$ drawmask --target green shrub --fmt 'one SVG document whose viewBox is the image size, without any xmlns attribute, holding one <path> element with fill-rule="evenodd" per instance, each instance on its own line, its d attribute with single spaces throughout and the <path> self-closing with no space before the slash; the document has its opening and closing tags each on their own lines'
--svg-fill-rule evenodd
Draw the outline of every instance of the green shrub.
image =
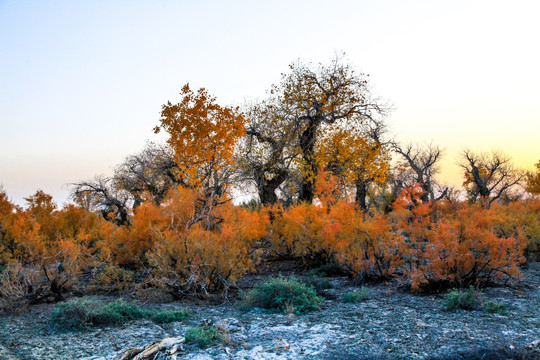
<svg viewBox="0 0 540 360">
<path fill-rule="evenodd" d="M 105 304 L 86 298 L 79 298 L 58 304 L 51 314 L 51 319 L 54 324 L 62 329 L 68 330 L 73 329 L 81 329 L 95 326 L 116 325 L 132 320 L 144 318 L 149 316 L 149 312 L 143 310 L 135 304 L 129 303 L 121 299 Z"/>
<path fill-rule="evenodd" d="M 504 315 L 508 313 L 508 309 L 507 305 L 503 302 L 498 302 L 488 301 L 483 307 L 483 311 L 489 313 L 495 313 L 499 314 Z"/>
<path fill-rule="evenodd" d="M 478 307 L 479 299 L 478 300 L 479 295 L 472 285 L 468 290 L 462 291 L 458 291 L 454 290 L 447 295 L 445 306 L 446 305 L 447 310 L 454 310 L 459 309 L 470 310 L 474 309 Z"/>
<path fill-rule="evenodd" d="M 94 316 L 94 321 L 95 325 L 106 325 L 121 324 L 131 320 L 134 320 L 148 317 L 151 314 L 147 311 L 143 310 L 135 304 L 129 303 L 122 299 L 120 299 L 108 303 L 100 307 Z"/>
<path fill-rule="evenodd" d="M 224 335 L 220 332 L 218 328 L 214 326 L 195 326 L 197 327 L 192 327 L 187 330 L 185 338 L 186 343 L 191 343 L 196 345 L 201 348 L 205 348 L 214 343 L 221 342 L 225 340 Z"/>
<path fill-rule="evenodd" d="M 347 303 L 357 303 L 361 302 L 365 300 L 367 296 L 367 290 L 362 286 L 360 290 L 359 291 L 355 291 L 349 292 L 344 295 L 342 299 L 342 302 Z"/>
<path fill-rule="evenodd" d="M 337 277 L 350 275 L 343 267 L 342 265 L 336 262 L 329 262 L 309 271 L 307 274 L 309 276 L 332 277 Z"/>
<path fill-rule="evenodd" d="M 308 276 L 301 278 L 301 280 L 300 281 L 309 287 L 310 286 L 314 288 L 317 294 L 321 294 L 324 290 L 329 289 L 333 287 L 330 281 L 327 279 L 315 276 Z"/>
<path fill-rule="evenodd" d="M 182 321 L 187 319 L 190 315 L 189 311 L 185 309 L 180 309 L 182 310 L 164 311 L 160 312 L 152 315 L 152 320 L 157 323 L 168 323 Z"/>
<path fill-rule="evenodd" d="M 293 313 L 300 314 L 320 309 L 321 298 L 316 295 L 315 289 L 301 282 L 294 278 L 288 278 L 278 277 L 270 280 L 256 287 L 246 295 L 245 301 L 248 306 L 253 307 L 257 307 L 269 309 L 277 309 L 287 313 Z"/>
<path fill-rule="evenodd" d="M 96 303 L 88 298 L 79 298 L 58 304 L 51 314 L 51 319 L 53 323 L 65 329 L 75 329 L 92 326 L 92 313 L 95 309 Z"/>
</svg>

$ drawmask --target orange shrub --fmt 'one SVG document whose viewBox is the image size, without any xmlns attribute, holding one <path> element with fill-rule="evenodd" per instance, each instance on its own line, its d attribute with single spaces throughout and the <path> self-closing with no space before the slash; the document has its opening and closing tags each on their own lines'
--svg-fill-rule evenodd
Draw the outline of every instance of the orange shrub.
<svg viewBox="0 0 540 360">
<path fill-rule="evenodd" d="M 182 188 L 175 191 L 166 205 L 160 208 L 162 214 L 168 221 L 153 225 L 153 230 L 156 235 L 154 247 L 147 254 L 152 271 L 152 279 L 154 283 L 172 290 L 173 294 L 180 297 L 188 295 L 205 297 L 209 296 L 211 291 L 221 291 L 225 297 L 228 290 L 240 276 L 254 269 L 254 261 L 252 254 L 254 242 L 264 236 L 266 232 L 267 220 L 265 216 L 256 212 L 249 212 L 226 202 L 215 207 L 202 219 L 196 218 L 198 202 L 192 199 L 198 193 L 194 190 Z"/>
<path fill-rule="evenodd" d="M 527 244 L 526 253 L 529 258 L 533 259 L 540 260 L 540 198 L 533 198 L 525 200 L 513 202 L 506 205 L 498 204 L 493 204 L 493 210 L 501 217 L 502 221 L 499 225 L 497 232 L 500 236 L 522 238 Z"/>
<path fill-rule="evenodd" d="M 335 258 L 342 263 L 356 276 L 362 278 L 366 277 L 385 278 L 390 278 L 403 263 L 403 237 L 395 232 L 395 226 L 388 217 L 378 214 L 371 218 L 353 204 L 342 201 L 332 208 L 322 231 L 325 241 L 325 246 L 333 250 Z"/>
<path fill-rule="evenodd" d="M 416 215 L 408 219 L 408 225 L 404 224 L 402 230 L 408 237 L 414 255 L 410 263 L 408 274 L 413 290 L 419 291 L 431 289 L 444 288 L 452 286 L 465 287 L 472 285 L 481 285 L 504 280 L 514 279 L 520 277 L 519 266 L 524 260 L 522 254 L 526 244 L 521 237 L 517 238 L 502 236 L 497 231 L 503 220 L 494 209 L 487 209 L 476 206 L 465 206 L 462 208 L 451 212 L 440 211 L 437 218 L 424 215 Z"/>
<path fill-rule="evenodd" d="M 270 251 L 273 256 L 279 259 L 296 258 L 303 259 L 306 264 L 310 265 L 322 261 L 324 262 L 330 260 L 332 254 L 328 254 L 328 248 L 324 242 L 321 232 L 327 219 L 326 209 L 321 206 L 313 206 L 303 202 L 302 204 L 285 208 L 279 206 L 275 206 L 271 209 L 273 220 L 269 227 Z"/>
<path fill-rule="evenodd" d="M 162 208 L 156 205 L 152 202 L 145 202 L 137 208 L 131 222 L 131 226 L 121 226 L 114 229 L 105 242 L 105 246 L 102 250 L 102 256 L 106 261 L 118 265 L 130 268 L 140 268 L 147 263 L 146 255 L 154 246 L 161 237 L 160 231 L 167 225 L 168 220 Z"/>
</svg>

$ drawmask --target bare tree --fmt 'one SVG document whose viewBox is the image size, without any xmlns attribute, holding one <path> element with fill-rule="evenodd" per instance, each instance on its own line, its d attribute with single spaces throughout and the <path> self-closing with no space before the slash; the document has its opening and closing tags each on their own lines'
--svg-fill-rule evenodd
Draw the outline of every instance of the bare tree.
<svg viewBox="0 0 540 360">
<path fill-rule="evenodd" d="M 249 106 L 246 113 L 250 121 L 247 126 L 246 137 L 240 142 L 236 152 L 236 161 L 239 166 L 240 181 L 249 181 L 256 187 L 261 204 L 274 204 L 278 199 L 276 191 L 291 175 L 293 171 L 293 161 L 298 156 L 294 149 L 294 142 L 295 124 L 285 121 L 285 115 L 280 113 L 281 109 L 276 105 L 277 99 L 271 96 L 268 100 Z"/>
<path fill-rule="evenodd" d="M 145 196 L 150 196 L 152 200 L 156 205 L 160 205 L 171 188 L 175 186 L 183 183 L 179 175 L 178 167 L 174 161 L 174 156 L 169 148 L 152 143 L 149 143 L 140 153 L 128 156 L 115 170 L 114 179 L 114 185 L 118 188 L 124 189 L 130 193 L 133 198 L 133 209 L 137 208 L 145 199 Z"/>
<path fill-rule="evenodd" d="M 440 171 L 438 164 L 443 155 L 443 150 L 437 145 L 429 144 L 424 147 L 410 143 L 404 146 L 394 142 L 392 147 L 402 158 L 401 166 L 409 167 L 413 175 L 414 181 L 420 185 L 424 191 L 421 197 L 422 202 L 442 199 L 447 193 L 447 188 L 443 190 L 436 197 L 435 190 L 438 187 L 433 177 Z M 412 184 L 406 185 L 411 186 Z"/>
<path fill-rule="evenodd" d="M 464 184 L 469 195 L 470 200 L 474 202 L 480 200 L 484 206 L 489 207 L 491 203 L 504 197 L 509 197 L 509 193 L 516 185 L 520 184 L 525 180 L 526 176 L 525 172 L 514 167 L 509 157 L 499 152 L 483 153 L 475 153 L 467 149 L 462 152 L 462 159 L 459 164 L 465 171 L 465 175 L 466 179 Z"/>
<path fill-rule="evenodd" d="M 171 189 L 177 185 L 183 185 L 183 180 L 180 175 L 171 150 L 167 148 L 150 142 L 140 153 L 128 156 L 121 164 L 117 166 L 112 177 L 99 176 L 91 180 L 72 184 L 71 198 L 80 206 L 90 211 L 100 211 L 105 219 L 120 225 L 129 224 L 129 213 L 138 207 L 143 201 L 150 199 L 157 205 L 161 204 Z"/>
<path fill-rule="evenodd" d="M 104 219 L 112 222 L 118 225 L 129 225 L 130 200 L 131 200 L 129 193 L 123 189 L 119 189 L 114 186 L 114 179 L 101 176 L 97 176 L 94 180 L 72 184 L 73 188 L 71 195 L 72 199 L 81 206 L 93 211 L 95 210 L 100 211 Z"/>
</svg>

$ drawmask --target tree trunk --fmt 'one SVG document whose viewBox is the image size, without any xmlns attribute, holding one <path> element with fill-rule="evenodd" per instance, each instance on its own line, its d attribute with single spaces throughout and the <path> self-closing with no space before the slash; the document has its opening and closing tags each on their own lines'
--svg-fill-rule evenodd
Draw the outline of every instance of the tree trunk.
<svg viewBox="0 0 540 360">
<path fill-rule="evenodd" d="M 356 191 L 355 200 L 356 204 L 365 212 L 367 212 L 367 202 L 366 204 L 367 191 L 368 185 L 366 181 L 358 179 L 355 184 L 356 186 Z"/>
<path fill-rule="evenodd" d="M 265 205 L 270 204 L 275 204 L 277 201 L 276 189 L 284 182 L 288 175 L 286 171 L 281 172 L 274 177 L 274 178 L 270 180 L 266 180 L 265 171 L 261 169 L 262 170 L 257 171 L 255 178 L 256 178 L 258 193 L 261 204 Z"/>
<path fill-rule="evenodd" d="M 315 138 L 317 129 L 320 122 L 314 119 L 310 119 L 307 127 L 300 136 L 300 145 L 302 153 L 302 157 L 306 168 L 303 177 L 298 200 L 312 203 L 314 196 L 315 184 L 315 180 L 317 173 L 317 166 L 315 156 Z"/>
</svg>

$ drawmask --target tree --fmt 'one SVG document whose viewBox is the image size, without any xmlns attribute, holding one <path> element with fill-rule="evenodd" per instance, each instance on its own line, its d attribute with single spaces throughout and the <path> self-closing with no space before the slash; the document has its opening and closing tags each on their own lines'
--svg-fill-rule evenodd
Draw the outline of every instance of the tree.
<svg viewBox="0 0 540 360">
<path fill-rule="evenodd" d="M 127 156 L 123 162 L 117 166 L 112 177 L 99 176 L 92 180 L 75 183 L 71 192 L 71 197 L 78 206 L 89 211 L 99 210 L 102 214 L 103 218 L 118 225 L 127 225 L 130 221 L 129 217 L 132 211 L 138 208 L 145 200 L 152 200 L 156 205 L 160 205 L 168 193 L 174 186 L 182 184 L 181 179 L 178 175 L 179 170 L 171 150 L 164 146 L 150 143 L 139 153 Z"/>
<path fill-rule="evenodd" d="M 171 188 L 182 183 L 178 175 L 179 170 L 177 165 L 174 160 L 174 155 L 168 147 L 160 146 L 151 142 L 140 153 L 128 156 L 116 169 L 113 180 L 115 187 L 125 190 L 130 193 L 133 198 L 133 209 L 136 209 L 148 196 L 156 205 L 160 205 Z"/>
<path fill-rule="evenodd" d="M 443 155 L 443 150 L 438 146 L 429 143 L 424 149 L 418 145 L 409 144 L 405 146 L 400 145 L 397 143 L 393 143 L 393 150 L 402 156 L 403 162 L 397 166 L 408 167 L 412 170 L 414 181 L 420 185 L 424 192 L 421 197 L 423 203 L 434 200 L 441 200 L 446 194 L 448 189 L 443 190 L 439 196 L 435 196 L 435 191 L 436 185 L 434 177 L 439 171 L 438 163 Z M 404 187 L 412 186 L 414 184 L 409 184 Z"/>
<path fill-rule="evenodd" d="M 341 58 L 337 57 L 327 66 L 321 64 L 315 69 L 308 65 L 299 62 L 290 66 L 290 73 L 284 74 L 280 83 L 273 86 L 271 93 L 278 97 L 280 105 L 280 112 L 287 122 L 294 125 L 289 127 L 295 131 L 294 135 L 298 154 L 298 167 L 301 173 L 302 179 L 299 191 L 299 200 L 309 202 L 313 200 L 317 172 L 320 165 L 316 152 L 316 145 L 326 127 L 339 123 L 351 130 L 362 128 L 366 122 L 373 121 L 375 116 L 383 113 L 382 106 L 370 98 L 367 79 L 367 75 L 357 74 L 349 65 L 342 63 Z"/>
<path fill-rule="evenodd" d="M 485 207 L 489 207 L 490 204 L 504 196 L 516 185 L 520 184 L 525 178 L 526 174 L 522 171 L 517 169 L 513 166 L 510 158 L 503 154 L 497 152 L 477 154 L 469 150 L 464 150 L 462 156 L 462 161 L 458 164 L 465 170 L 465 180 L 464 185 L 472 202 L 480 200 Z"/>
<path fill-rule="evenodd" d="M 540 161 L 534 166 L 537 168 L 536 172 L 529 172 L 527 175 L 527 189 L 530 193 L 539 195 L 540 193 Z"/>
<path fill-rule="evenodd" d="M 178 180 L 190 187 L 199 188 L 210 194 L 218 197 L 224 194 L 230 182 L 234 161 L 233 157 L 235 142 L 245 134 L 245 118 L 238 107 L 223 107 L 216 103 L 216 98 L 211 96 L 203 87 L 194 93 L 187 84 L 182 87 L 181 94 L 182 98 L 180 102 L 175 104 L 169 102 L 162 107 L 160 125 L 154 128 L 155 134 L 165 130 L 169 136 L 167 142 L 174 153 L 174 160 L 178 168 Z"/>
<path fill-rule="evenodd" d="M 294 167 L 294 162 L 298 155 L 295 148 L 295 124 L 289 121 L 285 115 L 280 112 L 279 100 L 275 96 L 271 96 L 268 100 L 250 106 L 247 111 L 248 122 L 246 136 L 238 146 L 236 159 L 240 172 L 240 181 L 250 181 L 256 187 L 261 204 L 274 204 L 278 199 L 276 191 L 286 180 L 291 178 L 296 171 Z"/>
<path fill-rule="evenodd" d="M 338 178 L 342 188 L 341 192 L 346 195 L 346 189 L 352 184 L 355 189 L 355 202 L 362 210 L 367 211 L 367 194 L 370 184 L 374 182 L 383 183 L 389 169 L 390 155 L 388 145 L 383 142 L 382 137 L 385 130 L 384 122 L 373 120 L 360 129 L 350 129 L 338 123 L 323 134 L 319 140 L 316 151 L 318 157 L 328 170 Z"/>
<path fill-rule="evenodd" d="M 15 250 L 15 245 L 12 237 L 10 231 L 10 226 L 13 220 L 14 215 L 14 211 L 16 207 L 8 198 L 6 193 L 0 185 L 0 265 L 4 265 L 7 261 L 9 257 L 13 257 Z"/>
<path fill-rule="evenodd" d="M 71 197 L 79 206 L 91 211 L 97 210 L 100 211 L 104 219 L 112 222 L 118 225 L 129 225 L 129 215 L 131 207 L 130 203 L 131 201 L 130 195 L 126 190 L 116 187 L 114 179 L 102 176 L 97 176 L 94 180 L 81 182 L 73 184 L 73 189 L 71 192 Z"/>
</svg>

